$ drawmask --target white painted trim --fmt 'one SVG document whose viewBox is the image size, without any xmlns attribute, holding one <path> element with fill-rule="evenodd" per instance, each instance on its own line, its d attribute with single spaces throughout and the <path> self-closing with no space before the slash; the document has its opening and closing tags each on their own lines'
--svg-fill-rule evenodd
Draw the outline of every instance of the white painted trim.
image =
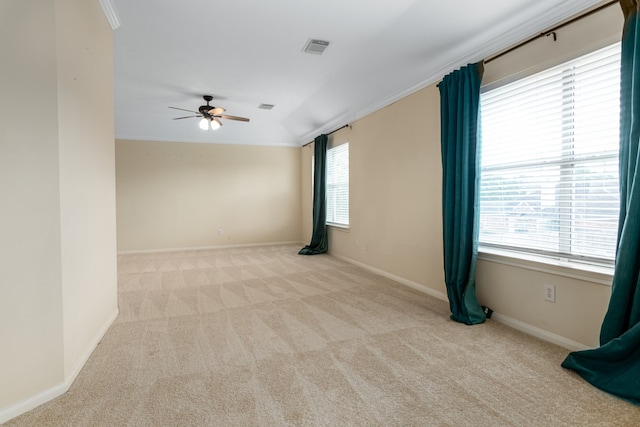
<svg viewBox="0 0 640 427">
<path fill-rule="evenodd" d="M 448 301 L 448 298 L 446 294 L 418 283 L 374 267 L 341 255 L 333 254 L 330 253 L 329 255 L 379 275 L 395 281 L 409 287 L 436 298 L 444 301 Z"/>
<path fill-rule="evenodd" d="M 61 383 L 8 407 L 0 409 L 0 424 L 4 423 L 60 396 L 67 392 L 73 383 L 91 355 L 108 330 L 116 319 L 120 311 L 116 311 L 103 326 L 81 359 L 77 366 L 69 376 Z"/>
<path fill-rule="evenodd" d="M 170 248 L 159 249 L 137 250 L 118 251 L 117 255 L 140 254 L 145 254 L 173 252 L 194 251 L 201 250 L 222 249 L 235 248 L 252 247 L 271 246 L 295 244 L 305 245 L 306 244 L 299 241 L 285 241 L 283 242 L 274 242 L 260 243 L 246 244 L 228 245 L 210 246 L 192 247 Z"/>
<path fill-rule="evenodd" d="M 564 348 L 571 351 L 579 351 L 593 348 L 583 344 L 553 333 L 512 318 L 495 312 L 490 319 L 517 330 L 541 339 Z"/>
<path fill-rule="evenodd" d="M 556 7 L 551 8 L 531 19 L 527 20 L 527 24 L 518 26 L 496 38 L 486 41 L 479 37 L 473 39 L 456 50 L 451 50 L 450 59 L 442 66 L 426 75 L 419 81 L 366 107 L 356 111 L 346 113 L 332 121 L 297 138 L 299 145 L 303 145 L 319 134 L 326 133 L 345 125 L 350 124 L 441 80 L 444 76 L 453 70 L 469 63 L 474 63 L 503 51 L 585 10 L 598 4 L 601 0 L 565 0 Z"/>
<path fill-rule="evenodd" d="M 35 395 L 16 404 L 0 410 L 0 425 L 39 406 L 52 400 L 62 395 L 68 390 L 70 385 L 65 382 L 63 382 L 49 389 Z"/>
<path fill-rule="evenodd" d="M 119 15 L 112 0 L 98 0 L 107 19 L 113 31 L 121 26 Z"/>
<path fill-rule="evenodd" d="M 222 140 L 217 139 L 205 140 L 191 140 L 187 143 L 194 144 L 206 144 L 229 145 L 237 145 L 263 147 L 284 147 L 299 148 L 302 146 L 297 141 L 293 139 L 287 142 L 280 140 L 261 139 L 260 144 L 253 141 L 249 142 L 245 139 L 226 137 Z M 151 139 L 148 137 L 137 135 L 118 134 L 114 136 L 116 140 L 131 141 L 140 141 L 144 142 L 151 141 L 175 143 L 185 144 L 187 142 L 181 142 L 175 139 L 156 135 Z"/>
<path fill-rule="evenodd" d="M 96 335 L 93 340 L 87 347 L 81 358 L 78 361 L 75 368 L 71 373 L 72 374 L 66 376 L 65 382 L 69 387 L 75 380 L 88 360 L 91 355 L 94 351 L 106 333 L 115 321 L 119 314 L 119 310 L 117 307 L 115 311 L 100 329 Z"/>
<path fill-rule="evenodd" d="M 518 257 L 494 252 L 483 252 L 482 247 L 478 255 L 478 260 L 489 262 L 550 274 L 608 286 L 611 286 L 613 277 L 613 268 L 599 268 L 595 266 L 581 265 L 566 265 L 559 262 L 553 263 L 549 260 L 537 259 L 532 256 L 527 259 L 523 256 Z"/>
<path fill-rule="evenodd" d="M 567 338 L 542 329 L 526 323 L 498 313 L 494 312 L 491 319 L 497 322 L 517 330 L 572 351 L 576 351 L 590 349 L 591 347 L 585 345 Z M 344 256 L 333 254 L 329 254 L 334 257 L 390 279 L 441 300 L 448 301 L 448 298 L 446 294 L 430 288 L 426 286 L 409 280 L 379 269 Z"/>
</svg>

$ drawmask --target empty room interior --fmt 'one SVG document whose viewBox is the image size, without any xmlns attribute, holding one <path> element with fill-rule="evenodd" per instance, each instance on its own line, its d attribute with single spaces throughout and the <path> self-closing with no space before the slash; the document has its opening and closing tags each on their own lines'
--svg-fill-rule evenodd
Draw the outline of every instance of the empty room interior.
<svg viewBox="0 0 640 427">
<path fill-rule="evenodd" d="M 570 353 L 603 347 L 601 329 L 611 307 L 619 215 L 617 153 L 598 144 L 607 137 L 618 143 L 620 83 L 587 74 L 602 69 L 619 78 L 622 32 L 629 21 L 618 2 L 589 0 L 483 1 L 455 5 L 429 0 L 404 0 L 373 5 L 363 0 L 242 2 L 119 0 L 3 0 L 0 4 L 1 101 L 0 130 L 1 257 L 0 310 L 0 425 L 640 425 L 640 405 L 634 397 L 593 386 L 573 369 L 560 366 Z M 459 173 L 445 174 L 444 132 L 451 133 L 443 112 L 445 76 L 470 65 L 480 70 L 478 144 L 477 204 L 442 214 L 449 182 L 464 180 Z M 558 111 L 559 136 L 575 158 L 556 162 L 544 159 L 532 166 L 524 156 L 547 148 L 547 142 L 530 136 L 537 126 L 490 121 L 494 114 L 518 112 L 528 101 L 503 104 L 509 87 L 521 90 L 560 77 L 540 90 L 560 90 L 532 110 Z M 462 305 L 471 299 L 479 322 L 455 321 L 453 286 L 448 283 L 446 232 L 462 211 L 475 229 L 473 258 Z M 503 147 L 490 152 L 491 140 L 510 131 Z M 613 106 L 589 97 L 613 92 Z M 586 156 L 580 157 L 580 137 L 589 141 Z M 323 240 L 317 254 L 298 254 Z M 588 84 L 601 86 L 582 97 L 580 89 Z M 510 166 L 496 172 L 504 157 Z M 543 176 L 535 185 L 526 176 Z M 572 172 L 579 156 L 585 163 Z"/>
</svg>

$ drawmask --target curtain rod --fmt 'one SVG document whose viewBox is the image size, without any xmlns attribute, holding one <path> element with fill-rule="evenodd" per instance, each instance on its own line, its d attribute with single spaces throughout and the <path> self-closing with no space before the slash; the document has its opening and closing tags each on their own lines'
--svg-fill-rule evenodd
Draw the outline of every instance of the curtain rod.
<svg viewBox="0 0 640 427">
<path fill-rule="evenodd" d="M 590 11 L 578 16 L 570 20 L 560 24 L 548 30 L 522 42 L 488 59 L 484 60 L 485 64 L 490 62 L 507 54 L 539 38 L 543 37 L 547 37 L 552 35 L 555 42 L 556 38 L 555 31 L 600 11 L 614 4 L 619 2 L 619 0 L 615 0 L 609 2 L 594 9 Z"/>
<path fill-rule="evenodd" d="M 332 134 L 340 130 L 349 127 L 350 129 L 350 125 L 348 124 L 345 125 L 340 127 L 330 132 L 326 133 L 327 136 Z M 304 147 L 305 147 L 309 145 L 315 141 L 312 141 L 307 143 L 303 145 L 301 146 Z"/>
</svg>

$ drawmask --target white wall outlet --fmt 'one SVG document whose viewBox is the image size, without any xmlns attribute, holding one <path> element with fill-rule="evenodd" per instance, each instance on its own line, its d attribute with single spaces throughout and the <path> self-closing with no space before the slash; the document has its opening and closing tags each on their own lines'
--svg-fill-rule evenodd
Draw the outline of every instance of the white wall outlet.
<svg viewBox="0 0 640 427">
<path fill-rule="evenodd" d="M 556 289 L 555 285 L 545 284 L 544 287 L 544 300 L 547 301 L 551 302 L 555 302 L 556 296 Z"/>
</svg>

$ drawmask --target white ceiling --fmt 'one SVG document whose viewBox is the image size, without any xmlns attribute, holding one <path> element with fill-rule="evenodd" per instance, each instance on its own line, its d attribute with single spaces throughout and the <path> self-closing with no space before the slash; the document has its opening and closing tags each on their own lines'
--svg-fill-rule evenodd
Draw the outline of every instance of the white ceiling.
<svg viewBox="0 0 640 427">
<path fill-rule="evenodd" d="M 549 28 L 558 22 L 601 2 L 597 0 L 483 0 L 466 2 L 439 0 L 310 0 L 111 0 L 122 24 L 114 33 L 115 130 L 116 138 L 190 142 L 232 143 L 258 145 L 300 146 L 317 136 L 360 118 L 442 78 L 448 72 L 467 63 L 478 61 Z M 173 110 L 169 106 L 197 111 L 204 94 L 214 95 L 213 105 L 227 108 L 227 114 L 251 118 L 249 123 L 225 120 L 223 127 L 215 131 L 201 131 L 197 119 L 171 120 L 188 114 Z M 330 41 L 324 55 L 303 54 L 302 49 L 309 38 Z M 260 103 L 275 104 L 272 110 L 257 109 Z"/>
</svg>

